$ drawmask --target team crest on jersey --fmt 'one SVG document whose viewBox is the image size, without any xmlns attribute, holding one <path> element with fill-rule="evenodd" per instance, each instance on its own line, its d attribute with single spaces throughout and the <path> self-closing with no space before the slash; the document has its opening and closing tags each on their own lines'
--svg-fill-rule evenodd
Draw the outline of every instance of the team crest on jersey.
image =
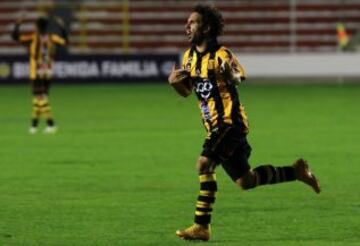
<svg viewBox="0 0 360 246">
<path fill-rule="evenodd" d="M 211 82 L 208 78 L 206 78 L 196 84 L 196 86 L 195 90 L 197 94 L 201 96 L 201 98 L 205 99 L 205 100 L 209 98 L 211 94 L 211 92 L 213 88 L 213 86 Z"/>
</svg>

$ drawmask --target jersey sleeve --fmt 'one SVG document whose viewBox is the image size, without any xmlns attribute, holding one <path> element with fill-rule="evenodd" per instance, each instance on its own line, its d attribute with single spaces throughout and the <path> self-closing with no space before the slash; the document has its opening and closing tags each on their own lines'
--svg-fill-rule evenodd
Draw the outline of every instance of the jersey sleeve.
<svg viewBox="0 0 360 246">
<path fill-rule="evenodd" d="M 240 73 L 241 77 L 242 80 L 246 79 L 246 74 L 245 70 L 241 64 L 240 63 L 237 57 L 234 53 L 227 49 L 224 49 L 224 52 L 221 52 L 219 56 L 223 60 L 230 63 L 233 69 Z"/>
<path fill-rule="evenodd" d="M 185 69 L 186 69 L 186 68 L 188 61 L 190 52 L 190 48 L 189 50 L 185 51 L 182 62 L 182 68 Z"/>
<path fill-rule="evenodd" d="M 240 63 L 237 57 L 236 56 L 232 56 L 234 57 L 235 70 L 239 72 L 241 76 L 242 80 L 246 79 L 246 74 L 245 70 L 241 64 Z"/>
<path fill-rule="evenodd" d="M 189 61 L 190 51 L 190 49 L 186 50 L 183 56 L 181 69 L 186 69 L 189 73 L 188 79 L 185 81 L 184 82 L 186 87 L 190 90 L 192 90 L 193 84 L 192 80 L 191 79 L 191 61 Z"/>
<path fill-rule="evenodd" d="M 62 45 L 62 46 L 66 45 L 66 40 L 63 38 L 55 34 L 51 34 L 50 38 L 52 42 L 53 42 L 58 45 Z"/>
<path fill-rule="evenodd" d="M 33 34 L 21 34 L 23 35 L 19 35 L 19 42 L 24 43 L 29 43 L 33 40 L 34 36 Z"/>
</svg>

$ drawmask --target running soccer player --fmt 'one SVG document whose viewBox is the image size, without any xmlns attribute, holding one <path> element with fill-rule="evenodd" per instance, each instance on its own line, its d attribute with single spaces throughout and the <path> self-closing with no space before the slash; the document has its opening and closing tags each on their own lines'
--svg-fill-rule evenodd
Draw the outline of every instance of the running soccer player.
<svg viewBox="0 0 360 246">
<path fill-rule="evenodd" d="M 274 184 L 298 180 L 310 186 L 316 193 L 320 192 L 319 182 L 310 171 L 307 162 L 302 159 L 298 159 L 291 165 L 280 167 L 276 167 L 272 165 L 261 165 L 255 168 L 251 168 L 248 160 L 251 152 L 251 148 L 247 140 L 249 128 L 248 122 L 244 107 L 240 102 L 237 87 L 245 78 L 245 71 L 238 61 L 237 57 L 228 49 L 218 43 L 217 37 L 222 34 L 224 25 L 222 15 L 215 7 L 204 5 L 197 5 L 189 17 L 185 26 L 186 34 L 192 47 L 184 53 L 182 68 L 173 68 L 168 79 L 170 85 L 182 96 L 187 97 L 194 91 L 198 100 L 204 125 L 207 131 L 207 136 L 203 145 L 203 149 L 196 164 L 200 183 L 200 191 L 196 203 L 194 224 L 186 229 L 175 231 L 178 237 L 189 240 L 209 240 L 211 235 L 210 224 L 217 188 L 215 169 L 220 164 L 236 184 L 245 190 L 268 184 Z"/>
<path fill-rule="evenodd" d="M 53 69 L 53 58 L 55 45 L 60 45 L 64 46 L 68 43 L 67 34 L 66 30 L 65 30 L 63 21 L 58 17 L 54 19 L 60 30 L 61 36 L 48 32 L 49 19 L 46 17 L 39 17 L 35 22 L 36 30 L 29 34 L 20 34 L 20 25 L 22 22 L 21 18 L 16 24 L 12 33 L 12 39 L 28 46 L 30 62 L 30 81 L 32 89 L 33 98 L 32 103 L 33 103 L 31 125 L 29 131 L 32 135 L 37 132 L 40 118 L 44 116 L 47 126 L 44 130 L 45 133 L 55 133 L 57 129 L 53 118 L 49 101 L 49 90 Z"/>
</svg>

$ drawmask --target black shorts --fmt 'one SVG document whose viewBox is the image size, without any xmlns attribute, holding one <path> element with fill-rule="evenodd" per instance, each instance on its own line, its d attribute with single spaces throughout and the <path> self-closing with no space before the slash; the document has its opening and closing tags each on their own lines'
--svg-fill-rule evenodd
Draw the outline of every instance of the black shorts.
<svg viewBox="0 0 360 246">
<path fill-rule="evenodd" d="M 251 147 L 248 142 L 246 136 L 241 128 L 234 126 L 227 126 L 218 129 L 212 132 L 209 138 L 206 139 L 203 145 L 203 150 L 201 155 L 206 157 L 214 161 L 217 165 L 221 164 L 228 175 L 235 181 L 241 177 L 250 170 L 250 166 L 248 162 L 251 152 Z"/>
<path fill-rule="evenodd" d="M 37 95 L 44 94 L 48 95 L 49 94 L 50 80 L 46 79 L 34 79 L 36 80 L 31 80 L 31 84 L 32 90 L 33 95 Z"/>
</svg>

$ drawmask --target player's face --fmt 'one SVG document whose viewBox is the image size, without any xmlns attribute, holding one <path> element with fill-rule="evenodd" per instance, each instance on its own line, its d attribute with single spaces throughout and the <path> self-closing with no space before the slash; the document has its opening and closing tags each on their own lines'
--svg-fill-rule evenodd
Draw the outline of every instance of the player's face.
<svg viewBox="0 0 360 246">
<path fill-rule="evenodd" d="M 203 42 L 205 37 L 204 36 L 203 27 L 202 18 L 200 14 L 196 12 L 192 12 L 189 17 L 185 26 L 186 35 L 190 43 L 197 45 L 201 44 Z"/>
</svg>

